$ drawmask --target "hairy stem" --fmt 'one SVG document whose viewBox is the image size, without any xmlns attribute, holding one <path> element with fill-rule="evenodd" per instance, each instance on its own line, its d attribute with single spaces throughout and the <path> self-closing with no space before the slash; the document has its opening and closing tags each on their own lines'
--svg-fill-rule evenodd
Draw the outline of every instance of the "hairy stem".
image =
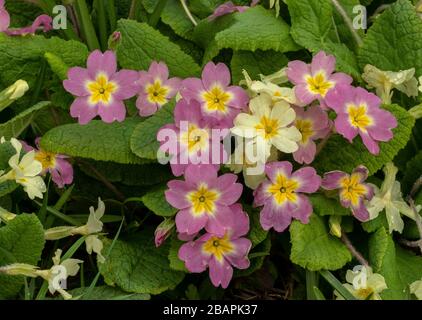
<svg viewBox="0 0 422 320">
<path fill-rule="evenodd" d="M 360 252 L 354 247 L 350 240 L 347 236 L 346 233 L 342 232 L 341 239 L 348 249 L 352 254 L 359 262 L 362 265 L 368 267 L 369 265 L 368 261 L 364 258 Z"/>
<path fill-rule="evenodd" d="M 343 18 L 346 24 L 350 30 L 358 46 L 360 46 L 364 43 L 363 42 L 361 38 L 354 27 L 352 21 L 344 9 L 338 1 L 339 0 L 331 0 L 334 6 Z"/>
<path fill-rule="evenodd" d="M 186 14 L 193 24 L 195 26 L 197 26 L 197 23 L 195 19 L 191 13 L 187 5 L 185 0 L 180 0 L 182 6 Z"/>
</svg>

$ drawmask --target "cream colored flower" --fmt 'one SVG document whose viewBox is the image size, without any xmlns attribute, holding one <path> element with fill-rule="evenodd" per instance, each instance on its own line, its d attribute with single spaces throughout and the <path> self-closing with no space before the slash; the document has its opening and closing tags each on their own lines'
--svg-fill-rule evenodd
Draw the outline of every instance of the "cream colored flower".
<svg viewBox="0 0 422 320">
<path fill-rule="evenodd" d="M 382 300 L 379 294 L 384 290 L 387 289 L 387 285 L 383 276 L 379 274 L 373 273 L 371 267 L 367 266 L 359 266 L 359 268 L 355 267 L 353 271 L 348 269 L 346 275 L 346 281 L 349 282 L 342 285 L 356 298 L 360 300 Z M 337 300 L 343 300 L 344 298 L 335 290 L 335 295 L 337 296 Z"/>
<path fill-rule="evenodd" d="M 0 208 L 0 224 L 3 220 L 6 223 L 12 220 L 16 217 L 16 215 L 8 211 L 1 207 Z"/>
<path fill-rule="evenodd" d="M 42 171 L 42 164 L 35 159 L 35 152 L 31 151 L 27 153 L 20 159 L 22 148 L 22 144 L 17 139 L 13 138 L 10 141 L 16 152 L 16 154 L 11 157 L 8 162 L 11 169 L 7 174 L 0 176 L 0 183 L 9 180 L 13 180 L 17 183 L 23 186 L 24 190 L 30 199 L 34 199 L 36 197 L 43 198 L 43 194 L 46 190 L 46 186 L 42 178 L 39 176 Z"/>
<path fill-rule="evenodd" d="M 411 284 L 410 287 L 410 292 L 416 296 L 418 300 L 422 300 L 422 279 L 417 281 L 416 281 Z"/>
<path fill-rule="evenodd" d="M 382 184 L 380 190 L 376 185 L 372 185 L 375 193 L 373 198 L 369 202 L 365 203 L 370 216 L 370 220 L 375 219 L 381 211 L 385 210 L 385 212 L 389 227 L 389 231 L 391 234 L 394 230 L 401 233 L 404 227 L 404 223 L 399 213 L 401 213 L 413 219 L 414 219 L 414 212 L 407 203 L 403 200 L 401 191 L 400 184 L 396 179 L 396 175 L 398 170 L 391 161 L 390 163 L 386 164 L 384 168 L 385 179 Z"/>
<path fill-rule="evenodd" d="M 20 98 L 28 91 L 29 87 L 27 82 L 23 80 L 17 80 L 14 84 L 10 86 L 1 92 L 0 93 L 0 111 L 4 109 L 14 102 L 16 100 Z"/>
<path fill-rule="evenodd" d="M 396 89 L 404 93 L 410 97 L 414 97 L 418 95 L 418 87 L 417 89 L 418 81 L 414 76 L 415 72 L 414 68 L 397 72 L 389 71 L 383 71 L 379 69 L 374 66 L 368 64 L 364 68 L 364 72 L 361 77 L 366 81 L 371 88 L 375 88 L 378 96 L 382 99 L 384 103 L 389 104 L 391 103 L 391 99 L 393 94 L 392 89 Z"/>
<path fill-rule="evenodd" d="M 52 228 L 45 231 L 44 236 L 46 240 L 56 240 L 64 238 L 69 236 L 78 235 L 86 236 L 85 243 L 87 252 L 91 255 L 93 251 L 97 254 L 97 258 L 100 263 L 104 263 L 105 259 L 102 255 L 103 244 L 98 235 L 102 230 L 103 226 L 103 222 L 101 220 L 105 212 L 105 204 L 99 197 L 98 202 L 98 207 L 95 211 L 94 207 L 89 208 L 90 212 L 87 223 L 84 225 L 79 227 L 69 226 L 61 226 Z"/>
<path fill-rule="evenodd" d="M 296 113 L 286 102 L 282 101 L 278 102 L 271 106 L 271 102 L 264 94 L 251 99 L 249 106 L 251 114 L 241 113 L 234 119 L 234 128 L 231 129 L 235 135 L 249 139 L 254 139 L 253 143 L 257 144 L 258 149 L 265 149 L 266 158 L 270 157 L 270 151 L 272 146 L 285 153 L 292 153 L 298 150 L 298 142 L 303 138 L 300 132 L 296 127 L 291 126 L 296 117 Z"/>
</svg>

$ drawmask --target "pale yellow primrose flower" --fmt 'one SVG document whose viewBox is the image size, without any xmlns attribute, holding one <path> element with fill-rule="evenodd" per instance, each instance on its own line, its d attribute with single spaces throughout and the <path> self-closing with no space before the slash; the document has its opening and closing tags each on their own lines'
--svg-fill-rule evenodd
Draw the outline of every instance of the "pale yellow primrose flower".
<svg viewBox="0 0 422 320">
<path fill-rule="evenodd" d="M 371 267 L 367 266 L 362 266 L 357 270 L 347 270 L 346 277 L 346 281 L 349 282 L 342 285 L 356 298 L 360 300 L 382 300 L 379 294 L 384 290 L 387 289 L 387 285 L 383 276 L 379 274 L 373 273 Z M 333 293 L 337 296 L 337 300 L 344 300 L 344 298 L 336 291 Z"/>
<path fill-rule="evenodd" d="M 66 280 L 69 276 L 75 276 L 79 271 L 79 264 L 84 262 L 82 260 L 74 259 L 67 259 L 61 262 L 60 263 L 62 251 L 61 249 L 56 250 L 55 255 L 52 259 L 54 264 L 50 269 L 41 270 L 36 266 L 27 264 L 17 263 L 5 266 L 0 268 L 0 273 L 16 276 L 19 275 L 29 277 L 40 277 L 48 282 L 48 288 L 50 293 L 53 294 L 57 291 L 67 300 L 73 297 L 61 287 L 61 283 Z"/>
<path fill-rule="evenodd" d="M 0 208 L 0 224 L 3 221 L 7 223 L 8 222 L 12 220 L 16 217 L 16 215 L 8 211 L 1 207 Z"/>
<path fill-rule="evenodd" d="M 20 98 L 28 91 L 29 87 L 27 82 L 23 80 L 17 80 L 14 84 L 10 86 L 1 92 L 0 93 L 0 111 L 4 109 L 14 102 L 16 100 Z"/>
<path fill-rule="evenodd" d="M 416 97 L 418 94 L 418 80 L 414 77 L 415 69 L 413 68 L 406 70 L 402 70 L 398 72 L 388 71 L 383 71 L 379 69 L 374 66 L 368 64 L 364 68 L 364 72 L 361 77 L 367 82 L 370 88 L 375 88 L 378 96 L 382 99 L 383 103 L 390 104 L 393 93 L 391 90 L 396 89 L 404 93 L 410 97 Z"/>
<path fill-rule="evenodd" d="M 410 287 L 410 292 L 416 296 L 418 300 L 422 300 L 422 279 L 417 281 L 416 281 L 411 284 Z"/>
<path fill-rule="evenodd" d="M 257 144 L 258 149 L 265 148 L 266 158 L 270 157 L 270 151 L 272 146 L 285 153 L 292 153 L 298 150 L 298 143 L 302 138 L 300 131 L 294 126 L 289 127 L 294 121 L 296 117 L 296 113 L 287 102 L 283 101 L 277 102 L 272 106 L 270 98 L 267 95 L 263 94 L 250 100 L 249 108 L 252 114 L 242 113 L 238 114 L 234 121 L 234 127 L 230 130 L 236 135 L 249 139 L 253 139 L 255 144 Z"/>
<path fill-rule="evenodd" d="M 96 211 L 92 206 L 89 208 L 90 212 L 87 223 L 84 225 L 79 227 L 69 226 L 62 226 L 56 227 L 46 230 L 44 236 L 46 240 L 56 240 L 64 238 L 69 236 L 78 235 L 86 236 L 85 243 L 87 252 L 91 255 L 93 251 L 97 254 L 97 258 L 100 263 L 103 263 L 105 260 L 101 253 L 103 248 L 103 244 L 98 235 L 102 230 L 103 226 L 103 222 L 101 220 L 105 212 L 105 205 L 103 201 L 98 197 L 98 207 Z"/>
<path fill-rule="evenodd" d="M 365 204 L 368 210 L 370 216 L 369 220 L 375 219 L 381 211 L 385 210 L 387 220 L 389 227 L 389 231 L 391 234 L 394 230 L 400 233 L 403 231 L 404 223 L 399 213 L 401 213 L 413 219 L 415 218 L 413 211 L 407 203 L 403 200 L 400 186 L 400 182 L 396 181 L 396 175 L 398 170 L 391 161 L 390 163 L 386 164 L 383 170 L 385 175 L 385 179 L 382 184 L 380 190 L 377 186 L 373 185 L 375 195 L 370 201 Z"/>
<path fill-rule="evenodd" d="M 43 169 L 41 163 L 35 159 L 35 151 L 31 151 L 27 153 L 20 159 L 22 148 L 22 144 L 17 139 L 13 138 L 9 141 L 17 153 L 11 157 L 8 163 L 12 170 L 2 176 L 3 172 L 0 173 L 0 183 L 9 180 L 13 180 L 17 183 L 23 186 L 24 190 L 32 200 L 36 197 L 43 198 L 43 193 L 46 192 L 46 186 L 42 178 L 39 176 Z M 5 139 L 4 138 L 0 140 L 4 143 Z"/>
</svg>

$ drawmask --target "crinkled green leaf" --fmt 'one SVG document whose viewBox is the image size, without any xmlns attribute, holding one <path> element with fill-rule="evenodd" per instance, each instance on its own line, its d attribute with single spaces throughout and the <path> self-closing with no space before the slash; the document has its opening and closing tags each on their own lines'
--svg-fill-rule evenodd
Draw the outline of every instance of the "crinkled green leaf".
<svg viewBox="0 0 422 320">
<path fill-rule="evenodd" d="M 243 205 L 243 209 L 247 212 L 249 217 L 250 229 L 248 234 L 246 237 L 251 240 L 253 248 L 260 244 L 262 242 L 266 239 L 268 235 L 268 231 L 264 230 L 261 225 L 260 222 L 260 210 L 251 207 L 251 206 L 247 205 Z"/>
<path fill-rule="evenodd" d="M 170 269 L 168 259 L 169 245 L 166 243 L 157 249 L 154 244 L 154 236 L 152 232 L 147 230 L 143 230 L 125 239 L 117 240 L 112 250 L 110 255 L 104 264 L 99 265 L 100 271 L 104 278 L 107 284 L 112 285 L 116 284 L 126 292 L 143 293 L 156 295 L 170 289 L 174 289 L 183 279 L 184 273 Z M 106 253 L 112 241 L 106 241 L 104 251 Z"/>
<path fill-rule="evenodd" d="M 184 77 L 197 76 L 200 74 L 200 67 L 194 62 L 193 58 L 182 51 L 179 46 L 173 43 L 159 32 L 148 25 L 144 23 L 139 23 L 135 21 L 122 19 L 118 23 L 118 29 L 121 33 L 122 39 L 117 51 L 118 61 L 123 68 L 138 70 L 148 70 L 152 61 L 162 61 L 166 63 L 172 76 Z"/>
<path fill-rule="evenodd" d="M 44 57 L 47 61 L 51 69 L 59 78 L 59 79 L 63 81 L 63 80 L 67 79 L 67 73 L 70 67 L 66 65 L 66 64 L 61 58 L 54 54 L 49 52 L 44 53 Z"/>
<path fill-rule="evenodd" d="M 0 170 L 5 170 L 9 168 L 9 166 L 8 162 L 11 157 L 16 154 L 16 150 L 13 148 L 12 144 L 8 141 L 7 141 L 3 143 L 0 143 Z"/>
<path fill-rule="evenodd" d="M 132 152 L 142 158 L 156 160 L 157 158 L 157 152 L 159 147 L 159 143 L 157 140 L 157 133 L 160 128 L 165 125 L 173 122 L 173 116 L 174 104 L 170 103 L 161 108 L 158 112 L 138 125 L 136 127 L 131 137 L 130 141 L 130 145 Z"/>
<path fill-rule="evenodd" d="M 41 145 L 44 150 L 60 154 L 65 154 L 74 157 L 80 157 L 103 161 L 110 161 L 125 164 L 142 164 L 144 161 L 132 153 L 130 149 L 129 141 L 133 131 L 137 124 L 141 122 L 140 118 L 136 117 L 134 118 L 129 118 L 122 122 L 116 122 L 108 124 L 98 120 L 94 120 L 85 125 L 73 124 L 68 124 L 54 128 L 45 134 L 41 140 Z"/>
<path fill-rule="evenodd" d="M 0 183 L 0 197 L 2 197 L 12 192 L 19 186 L 16 182 L 12 181 L 7 181 Z"/>
<path fill-rule="evenodd" d="M 328 142 L 317 157 L 313 165 L 320 173 L 336 170 L 340 170 L 346 172 L 350 172 L 359 165 L 364 165 L 368 168 L 371 175 L 383 167 L 387 162 L 392 161 L 401 149 L 405 147 L 410 138 L 411 132 L 415 122 L 413 117 L 404 109 L 397 105 L 389 105 L 383 107 L 392 113 L 396 118 L 398 122 L 398 127 L 393 129 L 394 137 L 390 142 L 380 142 L 380 153 L 376 156 L 372 155 L 363 144 L 359 135 L 355 138 L 352 144 L 340 135 L 336 135 L 330 138 Z"/>
<path fill-rule="evenodd" d="M 35 215 L 21 214 L 4 226 L 0 227 L 0 266 L 4 266 L 13 263 L 24 263 L 33 265 L 37 265 L 44 247 L 44 230 L 42 224 Z M 13 298 L 20 290 L 24 283 L 24 278 L 19 276 L 8 276 L 0 274 L 0 299 Z"/>
<path fill-rule="evenodd" d="M 290 227 L 291 241 L 292 245 L 290 258 L 292 262 L 312 271 L 323 270 L 321 269 L 332 270 L 336 270 L 342 268 L 347 262 L 351 261 L 351 254 L 343 243 L 338 239 L 329 234 L 329 231 L 324 219 L 313 213 L 308 224 L 303 224 L 297 220 L 293 221 Z"/>
<path fill-rule="evenodd" d="M 247 10 L 242 13 L 238 13 L 211 22 L 204 20 L 195 28 L 194 35 L 195 39 L 201 42 L 206 49 L 203 61 L 204 63 L 213 58 L 218 54 L 221 49 L 227 48 L 235 50 L 245 50 L 249 51 L 264 50 L 271 50 L 283 52 L 292 51 L 300 49 L 292 39 L 289 32 L 289 26 L 280 18 L 276 18 L 272 12 L 260 6 L 256 6 Z"/>
<path fill-rule="evenodd" d="M 160 164 L 148 163 L 140 165 L 132 165 L 130 164 L 126 165 L 118 164 L 111 162 L 93 161 L 89 164 L 94 167 L 100 174 L 107 178 L 107 180 L 113 183 L 116 182 L 131 186 L 150 186 L 170 180 L 173 176 L 170 172 L 169 168 Z M 89 167 L 81 166 L 82 170 L 88 175 L 95 178 L 98 178 Z"/>
<path fill-rule="evenodd" d="M 415 67 L 417 76 L 422 75 L 422 21 L 417 14 L 413 5 L 407 0 L 398 0 L 390 6 L 376 19 L 374 23 L 368 31 L 363 44 L 359 52 L 359 63 L 362 68 L 367 64 L 373 65 L 383 70 L 398 71 Z"/>
<path fill-rule="evenodd" d="M 312 204 L 314 212 L 321 216 L 330 215 L 336 215 L 345 216 L 350 215 L 350 210 L 341 206 L 341 205 L 337 199 L 328 198 L 322 194 L 313 194 L 309 196 Z"/>
<path fill-rule="evenodd" d="M 337 63 L 337 70 L 347 72 L 359 80 L 360 74 L 355 54 L 343 43 L 333 42 L 330 35 L 333 27 L 333 7 L 330 0 L 303 0 L 299 1 L 293 0 L 287 0 L 288 7 L 292 22 L 291 33 L 294 40 L 300 45 L 310 50 L 311 52 L 316 53 L 323 50 L 331 54 L 335 55 Z"/>
<path fill-rule="evenodd" d="M 98 286 L 93 289 L 88 298 L 86 298 L 82 295 L 87 291 L 87 288 L 80 288 L 74 289 L 68 292 L 75 298 L 80 297 L 78 300 L 150 300 L 150 294 L 130 293 L 126 292 L 117 287 L 103 286 Z"/>
<path fill-rule="evenodd" d="M 404 176 L 401 182 L 402 190 L 404 194 L 407 194 L 411 189 L 416 180 L 422 175 L 422 151 L 419 151 L 406 165 L 406 169 L 404 172 Z"/>
<path fill-rule="evenodd" d="M 180 2 L 181 1 L 168 1 L 163 11 L 161 16 L 161 20 L 172 28 L 175 33 L 183 38 L 190 40 L 193 40 L 192 32 L 194 27 L 193 23 L 187 16 Z"/>
<path fill-rule="evenodd" d="M 166 217 L 170 217 L 176 214 L 178 210 L 170 205 L 166 200 L 164 192 L 168 188 L 164 185 L 154 190 L 148 192 L 141 198 L 144 205 L 150 210 L 157 215 Z"/>
<path fill-rule="evenodd" d="M 401 275 L 401 270 L 398 266 L 395 245 L 393 240 L 386 229 L 382 227 L 372 235 L 369 241 L 369 260 L 370 264 L 373 269 L 373 272 L 381 274 L 385 279 L 388 288 L 381 293 L 381 298 L 389 300 L 401 300 L 409 298 L 409 283 L 406 283 L 405 278 Z"/>
<path fill-rule="evenodd" d="M 244 77 L 241 70 L 246 70 L 252 79 L 259 80 L 259 74 L 268 75 L 273 73 L 281 69 L 287 65 L 288 60 L 283 53 L 270 50 L 266 51 L 257 50 L 256 52 L 244 51 L 235 51 L 232 57 L 231 64 L 232 80 L 234 84 L 238 84 Z"/>
<path fill-rule="evenodd" d="M 188 273 L 188 270 L 187 270 L 183 261 L 179 259 L 178 254 L 178 252 L 180 248 L 185 242 L 178 240 L 176 236 L 172 236 L 170 240 L 170 248 L 168 257 L 170 264 L 170 268 L 177 271 L 181 271 L 187 273 Z"/>
<path fill-rule="evenodd" d="M 13 137 L 17 138 L 32 122 L 36 116 L 39 111 L 46 107 L 50 105 L 50 102 L 39 102 L 39 103 L 30 108 L 29 108 L 8 121 L 4 123 L 0 124 L 0 137 L 4 136 L 7 140 Z"/>
</svg>

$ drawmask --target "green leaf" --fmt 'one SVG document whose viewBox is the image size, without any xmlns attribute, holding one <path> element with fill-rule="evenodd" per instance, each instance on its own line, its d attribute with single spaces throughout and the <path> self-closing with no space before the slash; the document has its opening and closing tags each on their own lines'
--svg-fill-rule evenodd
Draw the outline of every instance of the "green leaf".
<svg viewBox="0 0 422 320">
<path fill-rule="evenodd" d="M 343 216 L 350 215 L 350 210 L 346 208 L 342 207 L 338 200 L 332 198 L 328 198 L 322 194 L 313 194 L 309 196 L 312 204 L 314 212 L 321 216 L 330 215 L 338 215 Z"/>
<path fill-rule="evenodd" d="M 283 53 L 271 50 L 265 51 L 257 50 L 256 52 L 244 51 L 234 51 L 231 62 L 231 67 L 233 83 L 237 84 L 244 79 L 242 72 L 243 69 L 246 70 L 252 79 L 259 79 L 259 74 L 267 75 L 271 74 L 281 69 L 288 64 L 288 60 Z"/>
<path fill-rule="evenodd" d="M 347 46 L 342 43 L 333 42 L 330 36 L 333 24 L 333 7 L 330 0 L 304 0 L 300 1 L 292 0 L 287 0 L 287 2 L 292 21 L 291 34 L 294 40 L 300 45 L 310 50 L 311 52 L 316 53 L 323 50 L 336 56 L 337 64 L 337 70 L 350 74 L 357 79 L 361 78 L 355 54 Z"/>
<path fill-rule="evenodd" d="M 19 215 L 5 226 L 0 228 L 0 266 L 7 265 L 13 263 L 24 263 L 33 265 L 37 265 L 44 247 L 44 230 L 42 225 L 38 218 L 34 215 L 23 214 Z M 0 275 L 0 299 L 13 298 L 20 290 L 24 283 L 24 278 L 19 276 L 12 276 Z"/>
<path fill-rule="evenodd" d="M 0 137 L 3 136 L 7 139 L 9 139 L 13 137 L 17 138 L 32 122 L 36 116 L 39 111 L 50 105 L 50 102 L 39 102 L 39 103 L 28 109 L 19 114 L 15 117 L 5 123 L 0 124 Z"/>
<path fill-rule="evenodd" d="M 247 205 L 243 205 L 244 210 L 248 213 L 249 218 L 250 222 L 250 230 L 247 236 L 247 238 L 251 240 L 252 244 L 252 248 L 256 247 L 258 245 L 266 239 L 268 235 L 268 231 L 265 231 L 262 227 L 260 223 L 260 210 L 251 207 L 251 206 Z"/>
<path fill-rule="evenodd" d="M 373 269 L 373 272 L 381 274 L 385 279 L 388 288 L 381 293 L 381 298 L 389 300 L 404 300 L 409 298 L 409 292 L 408 283 L 403 279 L 397 264 L 396 251 L 395 245 L 393 240 L 386 229 L 382 227 L 372 235 L 369 241 L 369 256 L 370 264 Z"/>
<path fill-rule="evenodd" d="M 393 129 L 394 137 L 390 142 L 380 142 L 380 153 L 376 156 L 372 155 L 363 144 L 359 136 L 356 137 L 352 145 L 340 135 L 332 136 L 321 152 L 317 157 L 313 165 L 320 173 L 336 170 L 340 170 L 346 172 L 350 172 L 359 165 L 364 165 L 368 168 L 371 175 L 378 171 L 388 162 L 392 161 L 401 149 L 405 147 L 410 138 L 412 128 L 414 125 L 414 118 L 404 109 L 397 105 L 390 105 L 382 107 L 391 112 L 396 118 L 398 122 L 398 127 Z"/>
<path fill-rule="evenodd" d="M 215 57 L 221 49 L 228 48 L 235 50 L 245 50 L 249 51 L 264 50 L 271 50 L 285 52 L 298 50 L 299 48 L 290 36 L 290 29 L 287 23 L 280 18 L 276 18 L 272 12 L 263 8 L 262 6 L 257 6 L 247 10 L 242 13 L 237 13 L 227 17 L 219 18 L 218 20 L 211 22 L 204 20 L 194 29 L 194 38 L 203 45 L 206 50 L 203 61 L 205 63 Z"/>
<path fill-rule="evenodd" d="M 416 76 L 422 75 L 422 21 L 418 15 L 413 5 L 407 0 L 398 0 L 390 6 L 377 18 L 372 26 L 368 31 L 358 57 L 359 63 L 362 68 L 367 64 L 373 65 L 383 70 L 394 71 L 404 70 L 414 67 L 416 70 Z"/>
<path fill-rule="evenodd" d="M 19 185 L 16 182 L 12 181 L 6 181 L 2 183 L 0 183 L 0 197 L 2 197 L 12 192 L 16 189 L 17 189 Z"/>
<path fill-rule="evenodd" d="M 64 63 L 70 67 L 84 64 L 88 55 L 88 51 L 85 45 L 80 42 L 74 41 L 66 41 L 57 37 L 47 38 L 43 36 L 10 37 L 0 33 L 0 86 L 6 87 L 11 84 L 11 79 L 22 79 L 27 81 L 31 89 L 34 88 L 38 79 L 40 67 L 44 59 L 44 53 L 49 52 L 62 59 Z M 29 91 L 28 97 L 32 97 Z"/>
<path fill-rule="evenodd" d="M 12 144 L 8 141 L 7 141 L 3 143 L 0 143 L 0 170 L 5 170 L 9 168 L 9 166 L 8 162 L 11 157 L 16 154 L 16 150 L 13 148 Z"/>
<path fill-rule="evenodd" d="M 161 18 L 162 22 L 170 26 L 176 34 L 184 38 L 189 40 L 193 40 L 192 32 L 194 26 L 192 22 L 187 16 L 180 2 L 181 1 L 168 1 L 162 13 Z"/>
<path fill-rule="evenodd" d="M 130 164 L 126 165 L 118 164 L 112 162 L 96 161 L 89 161 L 90 165 L 96 169 L 100 174 L 107 178 L 107 180 L 113 183 L 121 183 L 130 186 L 149 186 L 158 184 L 169 180 L 173 177 L 168 167 L 158 164 L 152 164 L 134 165 Z M 94 178 L 98 178 L 89 167 L 81 166 L 83 172 Z M 149 160 L 145 160 L 146 163 Z"/>
<path fill-rule="evenodd" d="M 149 294 L 129 293 L 122 290 L 120 288 L 107 286 L 100 286 L 92 289 L 91 293 L 87 299 L 85 299 L 83 295 L 87 290 L 87 288 L 80 288 L 74 289 L 68 292 L 75 298 L 79 296 L 81 297 L 77 300 L 149 300 L 150 296 Z"/>
<path fill-rule="evenodd" d="M 139 23 L 135 21 L 122 19 L 118 23 L 118 30 L 122 35 L 122 40 L 117 50 L 117 54 L 120 65 L 124 68 L 138 70 L 148 70 L 152 61 L 164 61 L 167 65 L 172 76 L 184 77 L 197 76 L 200 74 L 200 67 L 194 62 L 193 58 L 182 51 L 179 46 L 173 43 L 159 32 L 148 25 L 144 23 Z"/>
<path fill-rule="evenodd" d="M 169 245 L 165 244 L 157 249 L 154 244 L 154 236 L 152 231 L 144 230 L 125 239 L 117 240 L 114 247 L 105 263 L 99 265 L 100 271 L 108 285 L 117 285 L 127 292 L 153 294 L 159 294 L 167 290 L 175 288 L 184 278 L 184 273 L 176 271 L 170 269 L 168 259 Z M 104 250 L 107 251 L 111 241 L 106 241 Z"/>
<path fill-rule="evenodd" d="M 123 164 L 142 164 L 144 161 L 133 154 L 130 149 L 129 140 L 136 125 L 142 121 L 139 117 L 129 118 L 122 122 L 116 122 L 109 124 L 103 122 L 99 120 L 94 120 L 86 125 L 72 124 L 68 124 L 54 128 L 46 133 L 41 140 L 41 145 L 44 150 L 60 154 L 65 154 L 74 157 L 80 157 L 103 161 L 110 161 Z"/>
<path fill-rule="evenodd" d="M 404 172 L 404 176 L 401 182 L 402 190 L 404 194 L 405 194 L 409 193 L 415 182 L 422 174 L 422 151 L 419 151 L 413 158 L 408 161 L 406 165 L 406 169 Z"/>
<path fill-rule="evenodd" d="M 157 133 L 160 128 L 165 125 L 173 122 L 173 116 L 174 104 L 170 103 L 161 108 L 159 111 L 152 116 L 136 126 L 131 137 L 130 141 L 130 145 L 132 152 L 142 158 L 156 160 L 157 158 L 157 152 L 159 147 L 159 143 L 157 140 Z"/>
<path fill-rule="evenodd" d="M 291 239 L 292 246 L 290 258 L 294 263 L 299 265 L 304 268 L 314 271 L 325 269 L 328 270 L 336 270 L 342 268 L 347 262 L 351 261 L 351 254 L 343 243 L 337 238 L 330 235 L 324 219 L 314 214 L 310 216 L 310 222 L 306 225 L 297 220 L 293 221 L 290 227 Z"/>
<path fill-rule="evenodd" d="M 170 217 L 176 214 L 178 210 L 169 205 L 165 197 L 164 191 L 168 188 L 164 185 L 155 190 L 151 191 L 147 193 L 141 198 L 144 205 L 150 210 L 157 215 L 166 217 Z"/>
<path fill-rule="evenodd" d="M 404 249 L 397 247 L 396 250 L 396 259 L 401 278 L 404 284 L 409 285 L 414 282 L 418 280 L 422 279 L 422 257 Z"/>
<path fill-rule="evenodd" d="M 171 238 L 170 244 L 170 248 L 169 252 L 168 259 L 170 263 L 170 268 L 177 271 L 181 271 L 186 273 L 190 272 L 186 269 L 184 261 L 180 260 L 178 256 L 178 252 L 180 248 L 185 242 L 182 241 L 177 238 L 174 234 Z"/>
<path fill-rule="evenodd" d="M 52 53 L 48 52 L 47 51 L 44 55 L 44 56 L 48 63 L 51 69 L 59 78 L 59 79 L 63 81 L 63 80 L 67 79 L 67 73 L 69 68 L 63 60 L 59 57 Z"/>
</svg>

